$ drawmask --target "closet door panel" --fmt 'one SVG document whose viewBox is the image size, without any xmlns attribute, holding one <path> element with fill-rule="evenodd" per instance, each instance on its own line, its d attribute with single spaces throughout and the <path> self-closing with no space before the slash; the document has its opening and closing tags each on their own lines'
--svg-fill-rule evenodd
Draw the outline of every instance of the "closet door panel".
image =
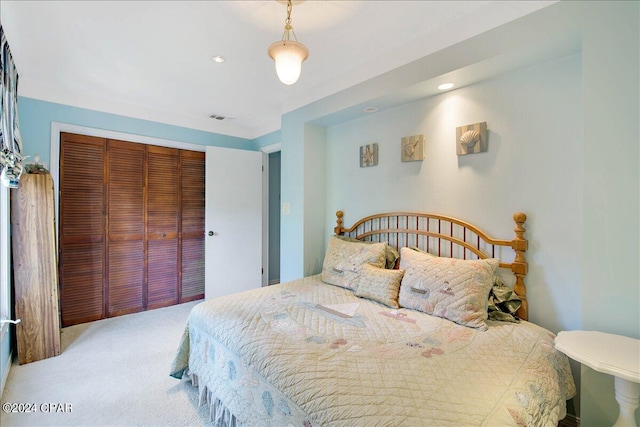
<svg viewBox="0 0 640 427">
<path fill-rule="evenodd" d="M 104 252 L 102 246 L 91 243 L 77 243 L 73 244 L 65 244 L 61 250 L 60 277 L 62 327 L 83 323 L 104 318 L 103 289 L 103 267 Z"/>
<path fill-rule="evenodd" d="M 147 179 L 148 193 L 147 198 L 148 202 L 147 209 L 148 214 L 147 221 L 147 230 L 148 238 L 176 238 L 178 231 L 179 209 L 179 190 L 178 149 L 148 146 L 148 172 Z"/>
<path fill-rule="evenodd" d="M 105 203 L 104 181 L 105 139 L 65 133 L 61 133 L 60 146 L 60 195 L 59 272 L 62 327 L 104 318 L 104 306 L 105 240 L 104 225 Z"/>
<path fill-rule="evenodd" d="M 144 146 L 140 144 L 109 140 L 108 159 L 108 198 L 109 202 L 108 217 L 108 235 L 123 238 L 144 239 L 144 224 L 145 214 L 144 195 L 145 185 L 144 181 L 145 153 Z"/>
<path fill-rule="evenodd" d="M 188 239 L 183 238 L 181 247 L 182 257 L 181 263 L 182 279 L 181 302 L 185 302 L 204 298 L 204 237 Z"/>
<path fill-rule="evenodd" d="M 205 153 L 183 150 L 181 154 L 181 245 L 181 302 L 204 298 L 204 227 L 205 211 L 204 207 L 205 195 Z"/>
<path fill-rule="evenodd" d="M 147 146 L 147 221 L 146 226 L 147 246 L 147 266 L 148 276 L 147 280 L 148 292 L 147 296 L 148 308 L 154 308 L 179 303 L 179 271 L 178 267 L 179 253 L 178 238 L 180 210 L 179 176 L 179 153 L 177 149 L 152 146 Z"/>
<path fill-rule="evenodd" d="M 108 300 L 107 317 L 141 311 L 145 309 L 145 229 L 144 225 L 145 217 L 145 145 L 120 141 L 108 140 L 107 183 L 107 198 L 108 202 L 107 231 L 108 260 L 107 289 Z"/>
<path fill-rule="evenodd" d="M 68 240 L 86 240 L 92 238 L 99 240 L 103 239 L 104 229 L 104 181 L 103 177 L 105 154 L 105 145 L 103 139 L 70 134 L 62 134 L 60 161 L 61 166 L 60 177 L 60 192 L 64 194 L 64 199 L 60 207 L 60 223 L 64 232 L 61 238 Z"/>
<path fill-rule="evenodd" d="M 205 189 L 205 179 L 204 152 L 181 151 L 181 214 L 182 234 L 194 237 L 202 237 L 204 230 L 204 225 L 205 211 L 204 207 Z"/>
<path fill-rule="evenodd" d="M 143 293 L 144 289 L 143 285 L 144 281 L 144 241 L 112 241 L 109 245 L 109 286 L 108 290 L 109 296 L 108 317 L 112 317 L 144 310 L 144 297 Z"/>
<path fill-rule="evenodd" d="M 148 242 L 148 308 L 151 309 L 177 304 L 178 300 L 178 289 L 177 285 L 178 271 L 178 248 L 177 239 L 150 239 Z"/>
</svg>

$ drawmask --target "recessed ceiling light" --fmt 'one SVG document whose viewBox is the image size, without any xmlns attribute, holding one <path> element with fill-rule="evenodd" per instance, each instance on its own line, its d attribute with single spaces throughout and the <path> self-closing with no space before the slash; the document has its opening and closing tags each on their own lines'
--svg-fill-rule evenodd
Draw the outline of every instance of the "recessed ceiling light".
<svg viewBox="0 0 640 427">
<path fill-rule="evenodd" d="M 454 85 L 453 83 L 443 83 L 436 87 L 440 90 L 445 90 L 450 89 L 455 86 Z"/>
<path fill-rule="evenodd" d="M 378 111 L 378 108 L 376 107 L 366 107 L 364 110 L 364 112 L 369 113 L 373 113 Z"/>
<path fill-rule="evenodd" d="M 217 63 L 221 63 L 225 62 L 226 59 L 222 56 L 218 55 L 212 57 L 212 61 L 216 62 Z"/>
</svg>

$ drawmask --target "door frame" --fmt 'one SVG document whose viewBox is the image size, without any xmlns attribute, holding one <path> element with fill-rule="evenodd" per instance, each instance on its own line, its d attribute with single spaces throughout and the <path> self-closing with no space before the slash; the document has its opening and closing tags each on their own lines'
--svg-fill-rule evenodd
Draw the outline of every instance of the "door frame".
<svg viewBox="0 0 640 427">
<path fill-rule="evenodd" d="M 269 230 L 269 161 L 269 154 L 281 151 L 281 142 L 277 142 L 260 148 L 259 150 L 263 153 L 263 163 L 264 167 L 263 182 L 263 265 L 264 271 L 262 285 L 263 287 L 269 285 L 269 243 L 270 239 Z"/>
<path fill-rule="evenodd" d="M 53 180 L 54 202 L 56 225 L 56 236 L 60 235 L 59 231 L 60 223 L 58 216 L 60 197 L 59 186 L 60 164 L 60 133 L 65 132 L 110 139 L 114 139 L 142 144 L 156 145 L 162 147 L 178 148 L 186 150 L 206 152 L 207 146 L 193 143 L 133 134 L 89 127 L 59 122 L 51 122 L 51 146 L 49 171 Z M 269 260 L 269 241 L 267 233 L 267 239 L 262 238 L 262 265 L 267 273 L 268 263 L 265 267 L 265 260 Z M 262 175 L 262 198 L 268 200 L 269 196 L 269 180 L 264 178 L 265 174 Z M 268 221 L 268 211 L 266 211 L 263 202 L 262 211 L 262 221 Z M 268 153 L 260 149 L 263 157 L 263 162 Z M 263 282 L 268 279 L 269 275 L 263 274 Z M 58 250 L 58 238 L 56 238 L 56 254 Z M 274 144 L 265 148 L 272 147 L 280 144 Z"/>
</svg>

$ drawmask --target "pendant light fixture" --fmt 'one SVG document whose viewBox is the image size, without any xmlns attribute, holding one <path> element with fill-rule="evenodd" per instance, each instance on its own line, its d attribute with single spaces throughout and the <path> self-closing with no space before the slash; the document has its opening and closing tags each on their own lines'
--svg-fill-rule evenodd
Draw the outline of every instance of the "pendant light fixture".
<svg viewBox="0 0 640 427">
<path fill-rule="evenodd" d="M 287 85 L 292 85 L 298 81 L 301 71 L 301 63 L 308 57 L 309 53 L 308 48 L 298 41 L 292 26 L 291 25 L 291 20 L 292 4 L 291 0 L 287 0 L 287 15 L 282 40 L 272 43 L 268 49 L 268 54 L 275 62 L 277 75 L 281 82 Z M 289 39 L 292 32 L 294 40 Z"/>
</svg>

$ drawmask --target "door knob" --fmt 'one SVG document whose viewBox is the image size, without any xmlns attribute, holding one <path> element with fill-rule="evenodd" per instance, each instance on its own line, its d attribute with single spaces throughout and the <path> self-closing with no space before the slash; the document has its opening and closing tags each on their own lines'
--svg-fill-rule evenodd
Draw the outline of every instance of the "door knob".
<svg viewBox="0 0 640 427">
<path fill-rule="evenodd" d="M 209 231 L 208 234 L 209 236 L 213 236 L 217 234 L 218 233 L 212 232 L 214 231 Z"/>
</svg>

